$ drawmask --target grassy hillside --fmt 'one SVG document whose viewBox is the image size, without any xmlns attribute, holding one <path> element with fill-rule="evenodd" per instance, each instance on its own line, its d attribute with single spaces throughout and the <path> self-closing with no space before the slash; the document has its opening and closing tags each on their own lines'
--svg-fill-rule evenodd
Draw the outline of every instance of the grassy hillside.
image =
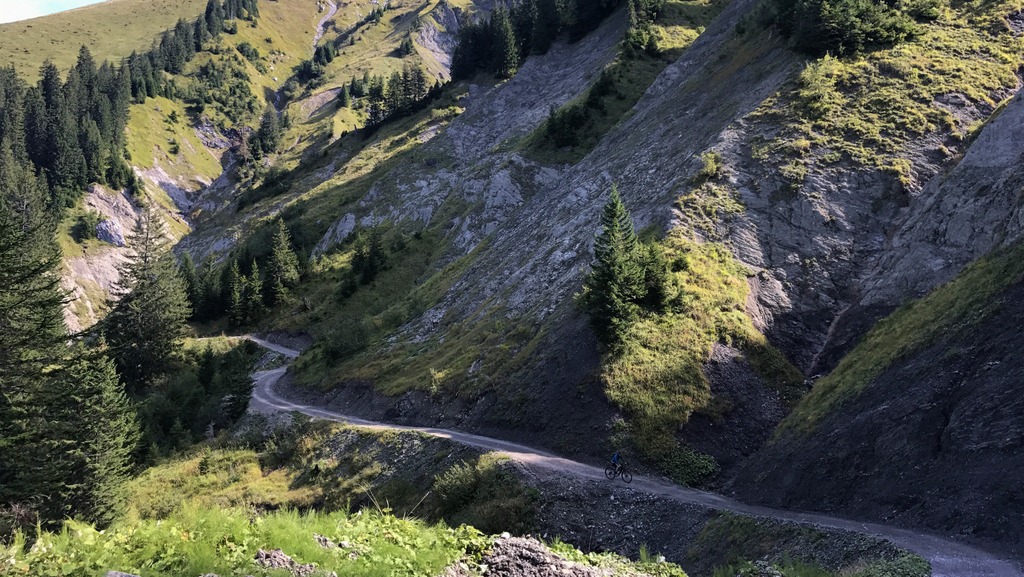
<svg viewBox="0 0 1024 577">
<path fill-rule="evenodd" d="M 5 575 L 101 575 L 111 569 L 152 576 L 191 576 L 203 574 L 277 576 L 290 574 L 279 567 L 268 567 L 256 561 L 260 552 L 280 549 L 294 564 L 315 566 L 310 575 L 380 576 L 436 576 L 457 561 L 475 569 L 496 540 L 463 523 L 482 521 L 487 532 L 528 531 L 515 517 L 522 498 L 535 498 L 501 464 L 504 459 L 489 455 L 447 466 L 452 457 L 469 457 L 466 449 L 442 439 L 423 437 L 417 433 L 383 433 L 299 420 L 266 435 L 266 423 L 258 420 L 240 437 L 242 442 L 258 439 L 259 451 L 238 447 L 239 439 L 222 448 L 207 448 L 149 469 L 132 481 L 127 490 L 130 512 L 103 530 L 81 522 L 67 521 L 60 532 L 43 532 L 33 541 L 22 532 L 0 546 L 0 563 Z M 612 554 L 584 554 L 567 544 L 555 543 L 550 547 L 558 556 L 583 565 L 605 567 L 615 574 L 639 575 L 641 570 L 668 577 L 685 577 L 674 564 L 633 563 Z M 411 497 L 400 518 L 389 509 L 404 491 Z M 415 472 L 425 472 L 428 486 L 419 488 Z M 395 451 L 403 457 L 402 467 L 391 465 Z"/>
<path fill-rule="evenodd" d="M 903 186 L 920 185 L 915 165 L 921 162 L 913 150 L 927 136 L 939 137 L 940 142 L 924 143 L 942 161 L 954 159 L 988 116 L 1019 86 L 1018 71 L 1024 60 L 1024 39 L 1016 32 L 1007 17 L 1020 7 L 1016 1 L 982 2 L 936 3 L 935 18 L 918 24 L 920 35 L 899 45 L 848 57 L 827 56 L 810 60 L 794 83 L 762 104 L 752 116 L 771 127 L 762 140 L 751 142 L 755 159 L 779 164 L 781 173 L 798 189 L 809 172 L 849 162 L 887 171 Z"/>
<path fill-rule="evenodd" d="M 202 12 L 206 4 L 206 0 L 108 0 L 101 3 L 25 21 L 0 24 L 0 61 L 14 65 L 20 73 L 33 80 L 44 60 L 51 59 L 60 69 L 65 70 L 75 62 L 80 46 L 87 45 L 98 62 L 104 60 L 118 61 L 135 50 L 147 50 L 162 31 L 174 25 L 179 18 L 193 19 Z"/>
</svg>

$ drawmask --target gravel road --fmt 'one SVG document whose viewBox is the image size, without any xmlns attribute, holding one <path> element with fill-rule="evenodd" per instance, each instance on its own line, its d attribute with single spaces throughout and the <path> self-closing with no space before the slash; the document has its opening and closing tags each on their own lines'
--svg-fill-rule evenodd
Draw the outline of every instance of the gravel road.
<svg viewBox="0 0 1024 577">
<path fill-rule="evenodd" d="M 846 530 L 889 540 L 897 546 L 921 555 L 931 563 L 934 577 L 1024 577 L 1024 572 L 1014 564 L 972 547 L 952 540 L 911 530 L 844 519 L 818 514 L 775 509 L 746 504 L 717 494 L 670 484 L 637 475 L 629 487 L 633 489 L 680 502 L 700 505 L 719 510 L 805 524 L 817 527 Z M 570 474 L 586 479 L 601 480 L 605 478 L 601 468 L 564 458 L 545 451 L 515 443 L 453 430 L 393 425 L 361 419 L 316 407 L 292 402 L 280 396 L 273 388 L 287 370 L 287 366 L 254 374 L 255 385 L 250 410 L 263 413 L 294 411 L 318 418 L 381 430 L 417 431 L 488 451 L 498 451 L 538 472 L 549 470 Z M 289 358 L 298 357 L 298 351 L 248 335 L 250 340 L 267 349 Z"/>
</svg>

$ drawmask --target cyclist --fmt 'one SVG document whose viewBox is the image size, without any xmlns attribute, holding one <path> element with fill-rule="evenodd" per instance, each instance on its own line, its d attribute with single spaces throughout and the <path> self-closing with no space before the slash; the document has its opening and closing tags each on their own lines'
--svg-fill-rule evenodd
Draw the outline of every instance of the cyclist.
<svg viewBox="0 0 1024 577">
<path fill-rule="evenodd" d="M 611 462 L 615 469 L 617 474 L 621 473 L 621 471 L 624 466 L 624 460 L 621 456 L 618 450 L 616 450 L 611 457 Z"/>
</svg>

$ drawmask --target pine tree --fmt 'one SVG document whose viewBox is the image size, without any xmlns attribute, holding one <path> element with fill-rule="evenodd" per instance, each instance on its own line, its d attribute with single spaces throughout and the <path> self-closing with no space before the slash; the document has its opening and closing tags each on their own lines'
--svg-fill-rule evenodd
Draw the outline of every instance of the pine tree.
<svg viewBox="0 0 1024 577">
<path fill-rule="evenodd" d="M 283 219 L 277 218 L 277 227 L 272 242 L 272 250 L 267 270 L 267 282 L 268 288 L 267 301 L 273 307 L 286 301 L 288 297 L 288 289 L 298 283 L 300 271 L 298 258 L 291 248 L 291 241 L 289 233 Z"/>
<path fill-rule="evenodd" d="M 45 192 L 29 167 L 16 162 L 6 143 L 0 143 L 0 318 L 0 384 L 0 503 L 34 503 L 44 523 L 58 522 L 69 516 L 80 516 L 103 524 L 119 511 L 121 484 L 127 475 L 134 438 L 134 417 L 110 361 L 79 346 L 69 350 L 63 322 L 64 295 L 59 284 L 60 254 L 53 241 L 54 226 L 44 207 Z"/>
<path fill-rule="evenodd" d="M 194 262 L 190 254 L 186 251 L 181 254 L 178 265 L 178 272 L 181 279 L 184 284 L 186 293 L 191 306 L 193 318 L 197 317 L 202 307 L 203 296 L 202 291 Z"/>
<path fill-rule="evenodd" d="M 213 319 L 220 316 L 224 313 L 221 292 L 221 272 L 212 256 L 207 256 L 203 261 L 197 274 L 198 278 L 200 301 L 198 319 L 203 320 Z"/>
<path fill-rule="evenodd" d="M 130 243 L 134 256 L 119 268 L 120 279 L 115 292 L 118 301 L 111 303 L 111 312 L 103 322 L 103 330 L 119 372 L 131 390 L 140 391 L 169 368 L 178 340 L 186 334 L 187 326 L 186 322 L 191 313 L 185 286 L 179 274 L 172 255 L 166 250 L 162 222 L 151 207 L 144 212 Z"/>
<path fill-rule="evenodd" d="M 537 16 L 531 41 L 531 54 L 546 54 L 561 28 L 558 0 L 537 0 Z"/>
<path fill-rule="evenodd" d="M 60 253 L 53 239 L 54 226 L 46 209 L 46 192 L 29 165 L 17 161 L 6 142 L 0 142 L 0 319 L 0 384 L 0 502 L 11 502 L 23 497 L 13 487 L 19 472 L 20 452 L 27 442 L 27 420 L 33 392 L 44 382 L 45 374 L 66 336 L 63 321 L 64 294 L 60 288 Z"/>
<path fill-rule="evenodd" d="M 592 325 L 598 337 L 605 345 L 614 346 L 620 343 L 628 327 L 638 316 L 640 309 L 638 304 L 645 295 L 645 273 L 642 261 L 643 255 L 629 214 L 621 200 L 617 188 L 613 186 L 609 200 L 604 207 L 601 218 L 602 230 L 594 244 L 595 259 L 591 273 L 586 280 L 580 298 L 581 302 L 590 314 Z"/>
<path fill-rule="evenodd" d="M 228 312 L 229 320 L 233 326 L 237 327 L 245 324 L 246 320 L 246 316 L 243 301 L 243 278 L 241 274 L 239 264 L 237 260 L 233 260 L 231 265 L 228 269 L 225 281 L 226 300 L 228 304 Z"/>
<path fill-rule="evenodd" d="M 263 292 L 263 280 L 257 263 L 254 259 L 251 265 L 250 274 L 245 276 L 241 284 L 241 304 L 243 312 L 243 325 L 249 325 L 255 323 L 260 317 L 264 309 L 263 304 L 264 295 Z"/>
<path fill-rule="evenodd" d="M 207 6 L 205 12 L 206 27 L 211 36 L 217 36 L 223 31 L 224 23 L 224 15 L 223 8 L 219 0 L 208 0 Z"/>
<path fill-rule="evenodd" d="M 251 139 L 250 146 L 252 148 L 254 156 L 260 156 L 256 154 L 257 147 L 262 153 L 269 154 L 275 152 L 280 143 L 282 133 L 278 114 L 275 109 L 269 108 L 262 115 L 260 126 Z"/>
<path fill-rule="evenodd" d="M 123 486 L 130 476 L 132 454 L 140 438 L 140 433 L 136 416 L 116 372 L 113 362 L 101 354 L 80 347 L 71 356 L 71 361 L 60 374 L 60 385 L 55 389 L 71 393 L 67 400 L 65 421 L 70 435 L 69 439 L 52 439 L 58 446 L 70 441 L 65 456 L 74 463 L 75 473 L 68 479 L 64 479 L 64 507 L 74 514 L 104 525 L 113 521 L 123 510 L 125 502 Z M 55 453 L 46 452 L 51 459 Z"/>
<path fill-rule="evenodd" d="M 498 7 L 491 16 L 491 26 L 493 37 L 494 55 L 495 61 L 493 66 L 496 76 L 503 78 L 510 78 L 514 76 L 519 66 L 519 49 L 513 27 L 509 15 L 508 10 L 503 7 Z"/>
</svg>

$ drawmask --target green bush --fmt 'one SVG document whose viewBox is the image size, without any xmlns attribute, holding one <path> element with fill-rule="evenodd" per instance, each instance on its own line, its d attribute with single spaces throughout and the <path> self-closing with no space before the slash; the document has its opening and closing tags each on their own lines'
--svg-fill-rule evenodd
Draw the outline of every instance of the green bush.
<svg viewBox="0 0 1024 577">
<path fill-rule="evenodd" d="M 88 211 L 79 216 L 72 232 L 76 241 L 81 242 L 91 239 L 95 239 L 97 235 L 96 229 L 98 225 L 103 219 L 101 215 L 93 211 Z"/>
<path fill-rule="evenodd" d="M 484 455 L 472 464 L 464 462 L 455 465 L 435 478 L 433 489 L 434 495 L 433 514 L 453 525 L 466 524 L 474 526 L 487 533 L 497 533 L 505 531 L 516 533 L 526 533 L 534 529 L 538 495 L 535 489 L 524 486 L 514 473 L 508 469 L 508 463 L 493 455 Z"/>
</svg>

